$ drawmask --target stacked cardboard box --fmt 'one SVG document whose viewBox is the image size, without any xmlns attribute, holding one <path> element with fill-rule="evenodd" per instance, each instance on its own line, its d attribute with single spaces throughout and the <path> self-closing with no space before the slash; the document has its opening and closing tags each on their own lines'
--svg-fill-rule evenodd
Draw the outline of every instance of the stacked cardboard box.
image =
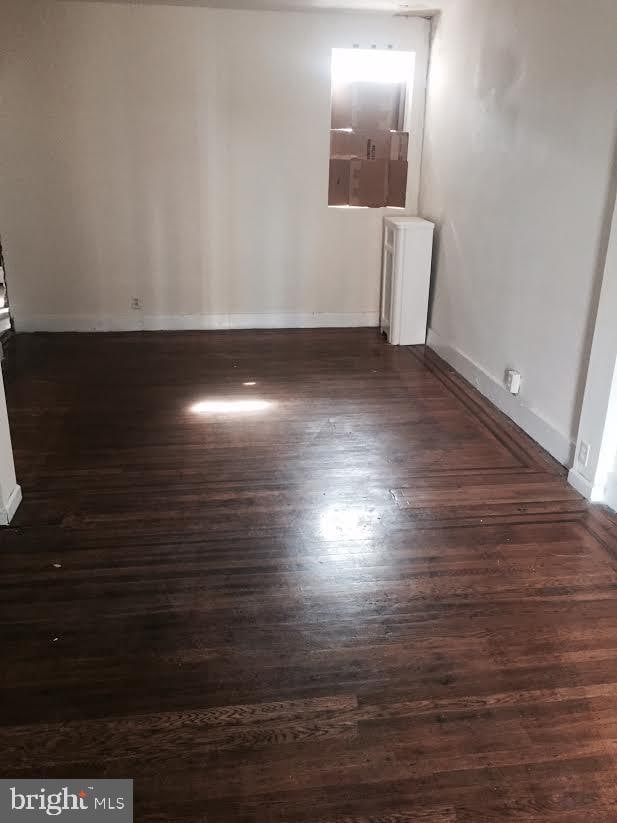
<svg viewBox="0 0 617 823">
<path fill-rule="evenodd" d="M 329 205 L 348 205 L 378 207 L 386 205 L 404 207 L 407 175 L 407 156 L 408 134 L 404 132 L 353 130 L 331 130 Z"/>
<path fill-rule="evenodd" d="M 407 176 L 408 133 L 400 131 L 404 104 L 404 87 L 397 84 L 363 83 L 348 84 L 333 90 L 330 160 L 329 205 L 344 205 L 377 207 L 388 206 L 404 207 Z"/>
<path fill-rule="evenodd" d="M 371 82 L 351 82 L 336 86 L 332 92 L 332 129 L 364 129 L 376 131 L 402 131 L 406 90 L 404 84 Z"/>
</svg>

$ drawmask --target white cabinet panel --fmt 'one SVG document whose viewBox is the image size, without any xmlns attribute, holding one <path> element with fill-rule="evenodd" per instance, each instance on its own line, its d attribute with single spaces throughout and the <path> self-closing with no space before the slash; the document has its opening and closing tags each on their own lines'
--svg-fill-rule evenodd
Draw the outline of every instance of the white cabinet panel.
<svg viewBox="0 0 617 823">
<path fill-rule="evenodd" d="M 430 222 L 417 217 L 389 217 L 384 219 L 384 239 L 382 263 L 382 277 L 380 327 L 390 343 L 397 345 L 424 344 L 426 337 L 426 332 L 432 249 L 432 242 L 434 225 Z"/>
</svg>

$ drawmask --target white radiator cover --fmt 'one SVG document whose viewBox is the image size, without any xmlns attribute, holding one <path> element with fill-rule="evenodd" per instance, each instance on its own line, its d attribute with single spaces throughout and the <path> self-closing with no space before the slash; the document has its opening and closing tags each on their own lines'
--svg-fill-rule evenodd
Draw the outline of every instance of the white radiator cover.
<svg viewBox="0 0 617 823">
<path fill-rule="evenodd" d="M 401 216 L 384 218 L 380 320 L 380 329 L 387 337 L 389 343 L 396 345 L 424 344 L 426 339 L 427 318 L 434 223 L 417 217 Z"/>
</svg>

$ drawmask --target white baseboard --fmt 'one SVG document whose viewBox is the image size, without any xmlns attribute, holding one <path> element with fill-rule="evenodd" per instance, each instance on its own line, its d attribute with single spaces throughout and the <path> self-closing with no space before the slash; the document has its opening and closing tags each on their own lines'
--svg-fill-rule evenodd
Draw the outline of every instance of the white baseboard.
<svg viewBox="0 0 617 823">
<path fill-rule="evenodd" d="M 363 312 L 361 313 L 287 313 L 208 315 L 166 316 L 143 316 L 143 328 L 147 330 L 183 330 L 259 329 L 339 327 L 373 327 L 379 324 L 379 312 Z"/>
<path fill-rule="evenodd" d="M 92 332 L 115 331 L 139 331 L 143 329 L 143 322 L 139 312 L 135 312 L 128 315 L 113 316 L 101 315 L 39 315 L 21 316 L 18 312 L 14 314 L 16 332 Z"/>
<path fill-rule="evenodd" d="M 158 330 L 210 330 L 345 327 L 376 327 L 379 322 L 378 312 L 343 313 L 294 313 L 167 315 L 143 315 L 139 310 L 127 315 L 114 316 L 104 315 L 44 315 L 16 316 L 15 323 L 17 332 L 94 332 Z"/>
<path fill-rule="evenodd" d="M 617 512 L 617 471 L 612 471 L 607 475 L 605 484 L 602 486 L 595 486 L 592 491 L 591 496 L 591 500 L 602 504 Z"/>
<path fill-rule="evenodd" d="M 429 329 L 426 344 L 448 363 L 540 445 L 562 464 L 568 466 L 572 465 L 575 447 L 575 442 L 559 431 L 536 412 L 522 404 L 520 397 L 509 394 L 499 380 L 489 374 L 460 351 L 449 344 L 433 329 Z"/>
<path fill-rule="evenodd" d="M 610 472 L 608 476 L 605 492 L 605 504 L 610 507 L 613 511 L 617 511 L 617 471 L 615 472 Z"/>
<path fill-rule="evenodd" d="M 592 483 L 580 474 L 576 469 L 572 468 L 568 474 L 568 483 L 587 499 L 591 499 L 593 487 Z"/>
<path fill-rule="evenodd" d="M 9 525 L 22 499 L 22 493 L 20 485 L 16 485 L 10 495 L 5 508 L 0 508 L 0 526 L 4 526 Z"/>
</svg>

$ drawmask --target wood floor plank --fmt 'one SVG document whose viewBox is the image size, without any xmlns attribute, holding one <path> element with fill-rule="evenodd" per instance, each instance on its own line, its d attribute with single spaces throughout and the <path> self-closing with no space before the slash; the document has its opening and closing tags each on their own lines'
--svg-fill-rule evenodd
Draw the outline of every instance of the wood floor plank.
<svg viewBox="0 0 617 823">
<path fill-rule="evenodd" d="M 564 471 L 429 349 L 389 347 L 373 329 L 17 336 L 9 353 L 5 377 L 17 469 L 25 499 L 11 527 L 0 530 L 0 629 L 4 662 L 0 675 L 0 773 L 16 777 L 133 777 L 137 820 L 152 823 L 490 823 L 505 821 L 617 821 L 617 520 L 585 502 L 566 482 Z M 230 404 L 226 413 L 197 413 L 194 405 L 212 399 Z M 246 399 L 268 403 L 255 411 L 241 410 Z"/>
</svg>

